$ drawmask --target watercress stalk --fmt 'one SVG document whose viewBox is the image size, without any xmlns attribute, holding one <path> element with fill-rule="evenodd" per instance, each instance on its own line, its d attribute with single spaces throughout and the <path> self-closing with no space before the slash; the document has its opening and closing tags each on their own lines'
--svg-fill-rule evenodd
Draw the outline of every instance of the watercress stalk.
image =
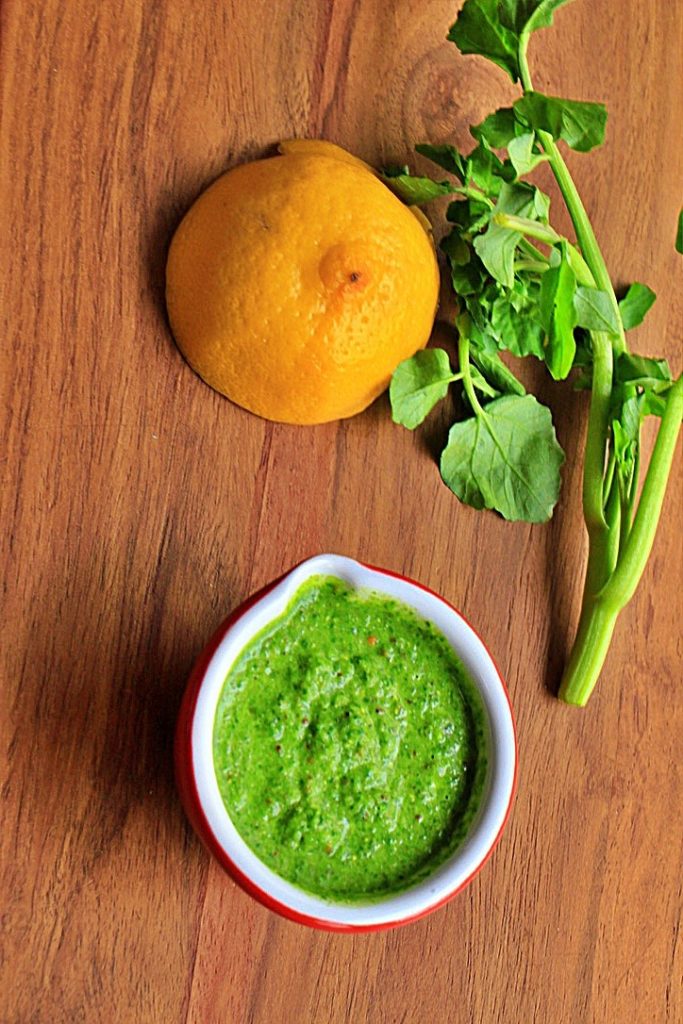
<svg viewBox="0 0 683 1024">
<path fill-rule="evenodd" d="M 592 331 L 593 378 L 583 477 L 583 509 L 589 537 L 589 550 L 581 615 L 576 639 L 559 691 L 560 700 L 581 706 L 586 703 L 596 683 L 609 647 L 617 616 L 634 593 L 646 564 L 654 539 L 683 411 L 683 386 L 680 379 L 670 392 L 633 525 L 629 523 L 637 481 L 632 481 L 630 501 L 624 510 L 617 501 L 613 482 L 605 506 L 603 484 L 613 378 L 613 357 L 627 350 L 625 334 L 613 285 L 591 224 L 568 168 L 552 136 L 540 130 L 538 136 L 571 217 L 583 257 L 593 276 L 596 286 L 608 295 L 620 331 L 616 337 Z M 533 90 L 526 53 L 528 36 L 520 38 L 519 64 L 521 80 L 525 93 Z"/>
<path fill-rule="evenodd" d="M 538 222 L 508 214 L 501 213 L 494 215 L 493 220 L 499 226 L 518 231 L 527 237 L 533 238 L 548 245 L 553 245 L 561 240 L 561 236 L 549 226 Z"/>
<path fill-rule="evenodd" d="M 585 591 L 577 635 L 559 691 L 559 699 L 577 706 L 585 706 L 595 686 L 608 651 L 617 617 L 633 595 L 644 570 L 654 540 L 683 414 L 683 378 L 679 378 L 669 392 L 637 511 L 625 545 L 619 553 L 616 568 L 600 592 Z"/>
<path fill-rule="evenodd" d="M 656 296 L 645 284 L 633 283 L 620 304 L 583 202 L 557 144 L 560 140 L 578 152 L 587 152 L 604 141 L 607 113 L 604 105 L 545 95 L 534 90 L 526 54 L 531 33 L 552 24 L 554 12 L 569 0 L 466 0 L 448 36 L 464 54 L 481 55 L 501 67 L 525 92 L 512 106 L 496 110 L 470 130 L 478 145 L 466 156 L 451 145 L 418 146 L 420 153 L 457 178 L 463 187 L 402 175 L 402 187 L 414 203 L 450 192 L 460 197 L 449 206 L 450 232 L 440 244 L 449 262 L 453 287 L 464 315 L 458 321 L 460 369 L 472 415 L 453 424 L 440 463 L 442 479 L 461 501 L 473 507 L 494 509 L 507 519 L 541 523 L 550 517 L 559 492 L 562 452 L 555 435 L 550 411 L 525 390 L 500 358 L 499 351 L 542 360 L 553 378 L 560 381 L 577 369 L 576 386 L 591 389 L 582 486 L 583 510 L 589 541 L 585 583 L 577 635 L 559 695 L 572 704 L 585 704 L 602 668 L 618 614 L 634 593 L 652 547 L 683 410 L 683 383 L 673 381 L 667 361 L 629 354 L 624 333 L 641 323 Z M 394 418 L 410 428 L 423 419 L 454 378 L 446 354 L 417 355 L 397 369 L 391 393 Z M 525 177 L 543 161 L 548 161 L 574 226 L 576 245 L 549 225 L 550 198 Z M 640 426 L 646 415 L 663 418 L 638 503 Z M 679 217 L 675 248 L 683 254 L 683 210 Z"/>
<path fill-rule="evenodd" d="M 593 229 L 580 196 L 559 148 L 550 134 L 544 131 L 537 131 L 539 141 L 546 155 L 574 225 L 582 254 L 592 273 L 597 287 L 608 294 L 620 326 L 619 335 L 612 341 L 616 352 L 625 351 L 626 347 L 625 335 L 612 282 Z M 525 92 L 533 92 L 533 86 L 528 64 L 527 51 L 529 34 L 525 32 L 520 36 L 519 57 L 520 77 Z"/>
<path fill-rule="evenodd" d="M 593 350 L 593 378 L 583 478 L 583 507 L 589 538 L 589 554 L 586 578 L 586 589 L 593 592 L 602 585 L 607 568 L 606 542 L 608 533 L 603 510 L 603 482 L 613 374 L 612 352 L 625 349 L 625 339 L 622 326 L 620 340 L 612 339 L 607 335 L 597 332 L 591 334 Z M 564 159 L 551 135 L 539 130 L 538 135 L 571 217 L 583 257 L 591 272 L 597 287 L 607 292 L 621 322 L 612 283 L 586 211 Z M 533 92 L 533 87 L 527 57 L 528 33 L 523 33 L 520 39 L 519 62 L 521 80 L 525 92 Z"/>
<path fill-rule="evenodd" d="M 523 237 L 519 243 L 519 248 L 523 251 L 533 260 L 543 264 L 547 270 L 549 264 L 548 257 L 532 243 L 528 239 Z"/>
<path fill-rule="evenodd" d="M 453 188 L 453 193 L 461 196 L 464 198 L 471 198 L 486 205 L 489 209 L 493 209 L 495 205 L 493 201 L 483 192 L 475 187 L 469 186 L 458 186 Z"/>
<path fill-rule="evenodd" d="M 613 355 L 626 350 L 625 335 L 612 282 L 590 221 L 570 172 L 556 143 L 549 133 L 539 130 L 538 136 L 572 220 L 583 259 L 589 268 L 597 287 L 607 293 L 619 326 L 619 334 L 615 337 L 599 332 L 591 332 L 593 359 L 591 398 L 583 474 L 582 499 L 589 544 L 581 618 L 573 652 L 558 696 L 571 703 L 575 690 L 572 680 L 576 675 L 585 682 L 594 679 L 585 693 L 586 701 L 596 682 L 609 646 L 618 610 L 611 612 L 593 599 L 607 581 L 614 567 L 621 529 L 620 515 L 617 522 L 616 498 L 610 510 L 611 523 L 606 522 L 604 484 L 606 452 L 608 444 L 613 376 Z M 519 56 L 520 77 L 525 92 L 533 92 L 533 87 L 527 57 L 528 34 L 523 33 L 520 39 Z M 592 645 L 592 656 L 587 658 L 585 646 Z"/>
<path fill-rule="evenodd" d="M 514 267 L 515 272 L 522 272 L 529 271 L 533 273 L 541 274 L 545 272 L 549 269 L 548 261 L 542 262 L 538 260 L 526 259 L 521 259 L 519 260 L 515 260 Z"/>
<path fill-rule="evenodd" d="M 458 317 L 457 323 L 459 336 L 458 341 L 458 354 L 460 370 L 462 375 L 462 381 L 464 389 L 473 411 L 476 415 L 487 416 L 479 401 L 472 380 L 469 358 L 470 337 L 472 322 L 468 314 L 463 314 Z"/>
<path fill-rule="evenodd" d="M 604 588 L 604 596 L 622 608 L 628 603 L 633 595 L 646 564 L 654 540 L 683 415 L 683 377 L 679 377 L 667 394 L 665 408 L 633 522 L 624 548 L 620 555 L 617 567 Z"/>
<path fill-rule="evenodd" d="M 565 672 L 558 696 L 565 702 L 580 707 L 585 706 L 596 684 L 608 652 L 619 610 L 603 600 L 598 600 L 587 595 L 584 599 L 576 637 Z"/>
</svg>

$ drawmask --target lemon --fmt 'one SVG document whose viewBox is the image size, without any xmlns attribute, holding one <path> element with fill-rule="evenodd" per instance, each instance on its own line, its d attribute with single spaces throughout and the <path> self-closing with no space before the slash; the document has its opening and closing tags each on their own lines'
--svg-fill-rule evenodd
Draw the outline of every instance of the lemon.
<svg viewBox="0 0 683 1024">
<path fill-rule="evenodd" d="M 280 155 L 239 166 L 220 177 L 195 202 L 178 227 L 168 252 L 166 294 L 170 324 L 178 345 L 190 364 L 209 385 L 249 411 L 271 420 L 300 424 L 321 423 L 351 416 L 365 409 L 387 386 L 395 366 L 428 343 L 436 309 L 440 279 L 432 240 L 423 220 L 401 202 L 363 162 L 330 143 L 315 140 L 283 142 Z"/>
</svg>

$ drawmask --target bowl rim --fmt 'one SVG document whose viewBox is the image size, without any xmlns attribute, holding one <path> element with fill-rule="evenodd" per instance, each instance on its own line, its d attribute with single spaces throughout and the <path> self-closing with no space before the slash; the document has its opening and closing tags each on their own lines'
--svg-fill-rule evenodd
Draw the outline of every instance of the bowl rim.
<svg viewBox="0 0 683 1024">
<path fill-rule="evenodd" d="M 515 722 L 507 687 L 488 648 L 463 615 L 440 594 L 408 576 L 340 555 L 322 554 L 305 559 L 246 599 L 222 622 L 196 660 L 183 697 L 175 734 L 174 751 L 176 781 L 187 816 L 207 849 L 242 889 L 269 909 L 297 923 L 329 931 L 352 932 L 380 931 L 412 922 L 442 907 L 472 881 L 492 854 L 508 821 L 517 786 L 518 752 Z M 466 840 L 432 874 L 412 888 L 380 900 L 348 904 L 330 902 L 295 887 L 270 870 L 239 836 L 220 797 L 218 807 L 212 742 L 206 740 L 209 723 L 212 731 L 216 707 L 228 668 L 250 640 L 267 623 L 277 618 L 306 579 L 319 573 L 347 580 L 352 586 L 367 587 L 405 602 L 426 618 L 434 620 L 423 608 L 436 609 L 460 636 L 468 638 L 469 661 L 450 635 L 446 637 L 465 664 L 471 681 L 484 706 L 489 732 L 489 759 L 495 763 L 488 769 L 485 795 Z M 465 847 L 468 851 L 467 873 L 455 871 Z"/>
</svg>

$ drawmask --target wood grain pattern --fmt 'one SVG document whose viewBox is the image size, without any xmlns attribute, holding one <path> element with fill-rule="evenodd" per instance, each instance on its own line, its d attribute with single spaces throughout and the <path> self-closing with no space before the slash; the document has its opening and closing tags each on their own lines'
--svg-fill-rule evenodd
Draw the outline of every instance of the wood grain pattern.
<svg viewBox="0 0 683 1024">
<path fill-rule="evenodd" d="M 681 697 L 681 460 L 646 576 L 620 626 L 601 686 L 584 714 L 561 706 L 551 696 L 574 625 L 585 549 L 580 517 L 578 452 L 585 423 L 585 398 L 536 379 L 553 408 L 568 457 L 561 508 L 548 526 L 510 525 L 460 507 L 441 485 L 429 450 L 446 428 L 440 419 L 417 437 L 391 425 L 385 397 L 353 421 L 306 430 L 264 423 L 213 394 L 186 366 L 169 338 L 162 304 L 163 264 L 170 232 L 196 193 L 227 166 L 261 153 L 280 137 L 325 135 L 372 161 L 407 158 L 416 139 L 467 141 L 467 126 L 512 96 L 511 84 L 491 66 L 461 57 L 444 39 L 456 5 L 442 0 L 328 0 L 185 2 L 6 0 L 2 7 L 1 189 L 5 360 L 0 411 L 2 485 L 3 895 L 0 1019 L 5 1024 L 289 1022 L 332 1024 L 673 1022 L 683 1021 Z M 520 787 L 512 822 L 491 862 L 463 896 L 423 922 L 386 935 L 350 937 L 311 933 L 272 916 L 235 888 L 199 847 L 177 804 L 170 763 L 173 722 L 191 660 L 220 619 L 248 593 L 305 556 L 325 549 L 351 554 L 420 578 L 462 608 L 484 635 L 510 684 L 522 750 Z M 646 280 L 661 294 L 636 344 L 679 365 L 683 316 L 681 266 L 672 245 L 683 176 L 683 5 L 665 0 L 583 0 L 558 14 L 558 27 L 534 41 L 532 59 L 540 90 L 606 101 L 611 118 L 605 149 L 571 161 L 617 281 Z"/>
</svg>

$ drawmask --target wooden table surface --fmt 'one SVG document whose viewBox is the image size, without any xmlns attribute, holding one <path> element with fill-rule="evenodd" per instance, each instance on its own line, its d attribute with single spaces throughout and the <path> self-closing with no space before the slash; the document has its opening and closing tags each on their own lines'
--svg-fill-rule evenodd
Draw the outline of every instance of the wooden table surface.
<svg viewBox="0 0 683 1024">
<path fill-rule="evenodd" d="M 429 447 L 444 436 L 443 420 L 416 436 L 391 424 L 386 397 L 351 421 L 309 429 L 277 425 L 252 417 L 208 389 L 185 364 L 169 336 L 163 305 L 163 267 L 170 234 L 193 197 L 224 168 L 265 152 L 282 136 L 325 136 L 372 161 L 409 159 L 414 140 L 467 142 L 467 126 L 514 95 L 504 74 L 444 42 L 457 5 L 439 0 L 198 1 L 6 0 L 2 7 L 2 176 L 4 373 L 2 383 L 3 707 L 1 1024 L 100 1022 L 483 1024 L 683 1021 L 681 694 L 681 474 L 678 460 L 649 567 L 634 601 L 622 618 L 600 687 L 585 712 L 560 705 L 552 696 L 575 623 L 585 551 L 579 496 L 585 397 L 535 376 L 540 395 L 551 402 L 568 458 L 560 507 L 548 526 L 512 525 L 460 506 L 441 484 Z M 512 820 L 491 861 L 467 891 L 437 914 L 397 932 L 353 937 L 316 933 L 281 920 L 240 892 L 203 851 L 180 809 L 170 766 L 174 722 L 187 672 L 206 638 L 233 606 L 302 557 L 329 549 L 419 577 L 460 607 L 486 638 L 509 683 L 519 729 L 522 774 Z M 611 116 L 604 150 L 570 159 L 617 282 L 648 281 L 661 296 L 634 344 L 681 367 L 682 266 L 672 247 L 683 176 L 683 5 L 665 0 L 582 0 L 558 13 L 555 26 L 533 41 L 532 60 L 540 90 L 606 101 Z"/>
</svg>

